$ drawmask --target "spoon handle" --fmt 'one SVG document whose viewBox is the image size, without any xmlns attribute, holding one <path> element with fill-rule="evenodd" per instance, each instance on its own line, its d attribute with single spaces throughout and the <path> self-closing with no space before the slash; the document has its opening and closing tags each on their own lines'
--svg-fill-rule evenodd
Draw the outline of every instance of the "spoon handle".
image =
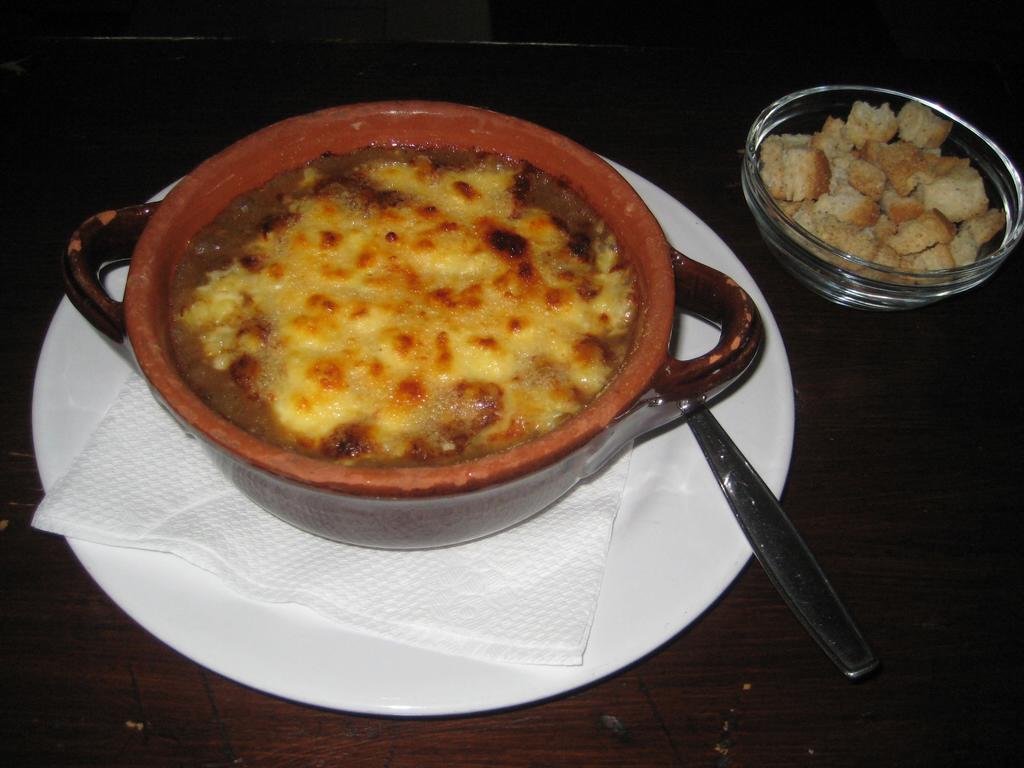
<svg viewBox="0 0 1024 768">
<path fill-rule="evenodd" d="M 773 494 L 707 408 L 699 406 L 687 411 L 688 423 L 755 554 L 773 584 L 810 634 L 834 663 L 851 680 L 863 677 L 877 667 L 879 662 L 798 532 Z"/>
</svg>

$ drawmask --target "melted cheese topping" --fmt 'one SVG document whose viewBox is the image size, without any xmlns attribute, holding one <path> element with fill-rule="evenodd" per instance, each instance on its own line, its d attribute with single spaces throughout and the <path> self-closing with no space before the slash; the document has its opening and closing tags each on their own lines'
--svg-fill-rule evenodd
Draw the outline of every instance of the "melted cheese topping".
<svg viewBox="0 0 1024 768">
<path fill-rule="evenodd" d="M 188 337 L 193 359 L 182 367 L 206 366 L 221 374 L 233 396 L 263 414 L 248 424 L 231 412 L 244 426 L 303 452 L 349 461 L 415 464 L 459 460 L 499 450 L 546 432 L 582 408 L 603 389 L 623 359 L 635 311 L 633 274 L 620 258 L 614 238 L 594 219 L 590 232 L 571 231 L 560 217 L 524 199 L 524 165 L 486 155 L 471 163 L 450 165 L 408 152 L 372 158 L 336 177 L 312 165 L 297 175 L 294 191 L 282 198 L 280 211 L 243 240 L 228 262 L 185 290 L 177 311 L 178 333 Z M 231 393 L 204 393 L 211 402 Z"/>
</svg>

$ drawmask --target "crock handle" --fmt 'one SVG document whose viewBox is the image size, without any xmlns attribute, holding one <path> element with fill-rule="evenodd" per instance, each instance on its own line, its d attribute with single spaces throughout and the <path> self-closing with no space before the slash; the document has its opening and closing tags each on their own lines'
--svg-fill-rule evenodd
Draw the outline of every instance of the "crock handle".
<svg viewBox="0 0 1024 768">
<path fill-rule="evenodd" d="M 72 234 L 63 259 L 63 271 L 66 293 L 73 304 L 90 324 L 118 344 L 123 342 L 125 335 L 123 304 L 111 298 L 101 283 L 100 274 L 103 267 L 113 262 L 130 259 L 134 246 L 159 202 L 102 212 L 90 217 Z"/>
<path fill-rule="evenodd" d="M 702 356 L 687 360 L 678 360 L 670 357 L 656 374 L 652 383 L 653 390 L 664 399 L 676 401 L 706 400 L 721 390 L 744 371 L 753 360 L 763 340 L 763 329 L 757 309 L 749 294 L 729 277 L 672 249 L 671 256 L 675 277 L 677 306 L 705 318 L 721 328 L 721 335 L 715 347 Z"/>
</svg>

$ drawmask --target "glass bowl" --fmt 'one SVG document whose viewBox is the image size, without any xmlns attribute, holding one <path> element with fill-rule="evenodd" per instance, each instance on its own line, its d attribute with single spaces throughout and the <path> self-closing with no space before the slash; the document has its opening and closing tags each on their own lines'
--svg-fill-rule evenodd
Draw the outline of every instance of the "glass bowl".
<svg viewBox="0 0 1024 768">
<path fill-rule="evenodd" d="M 741 179 L 745 198 L 764 240 L 783 266 L 803 284 L 833 302 L 855 308 L 879 310 L 896 310 L 920 307 L 980 285 L 995 272 L 1022 238 L 1024 198 L 1020 175 L 1008 157 L 991 140 L 968 123 L 937 104 L 898 91 L 867 86 L 837 85 L 811 88 L 784 96 L 767 107 L 752 125 L 747 137 Z M 760 173 L 759 152 L 765 138 L 773 134 L 809 134 L 819 131 L 828 115 L 845 120 L 854 101 L 864 101 L 875 107 L 887 102 L 895 113 L 909 100 L 918 101 L 954 124 L 941 149 L 942 156 L 966 157 L 983 178 L 990 207 L 1001 207 L 1007 220 L 1002 231 L 982 246 L 974 263 L 926 272 L 909 272 L 861 259 L 820 239 L 790 219 L 767 190 Z"/>
</svg>

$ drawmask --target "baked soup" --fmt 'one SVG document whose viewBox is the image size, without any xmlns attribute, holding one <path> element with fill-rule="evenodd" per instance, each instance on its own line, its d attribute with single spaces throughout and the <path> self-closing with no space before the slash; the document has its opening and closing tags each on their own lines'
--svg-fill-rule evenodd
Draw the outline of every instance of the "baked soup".
<svg viewBox="0 0 1024 768">
<path fill-rule="evenodd" d="M 506 449 L 552 430 L 592 401 L 612 379 L 627 353 L 637 310 L 634 273 L 596 213 L 565 184 L 524 162 L 486 153 L 404 147 L 369 148 L 342 155 L 327 155 L 275 178 L 262 188 L 237 199 L 192 240 L 174 279 L 172 340 L 178 366 L 189 383 L 213 409 L 259 437 L 303 454 L 345 463 L 387 466 L 445 465 Z"/>
</svg>

